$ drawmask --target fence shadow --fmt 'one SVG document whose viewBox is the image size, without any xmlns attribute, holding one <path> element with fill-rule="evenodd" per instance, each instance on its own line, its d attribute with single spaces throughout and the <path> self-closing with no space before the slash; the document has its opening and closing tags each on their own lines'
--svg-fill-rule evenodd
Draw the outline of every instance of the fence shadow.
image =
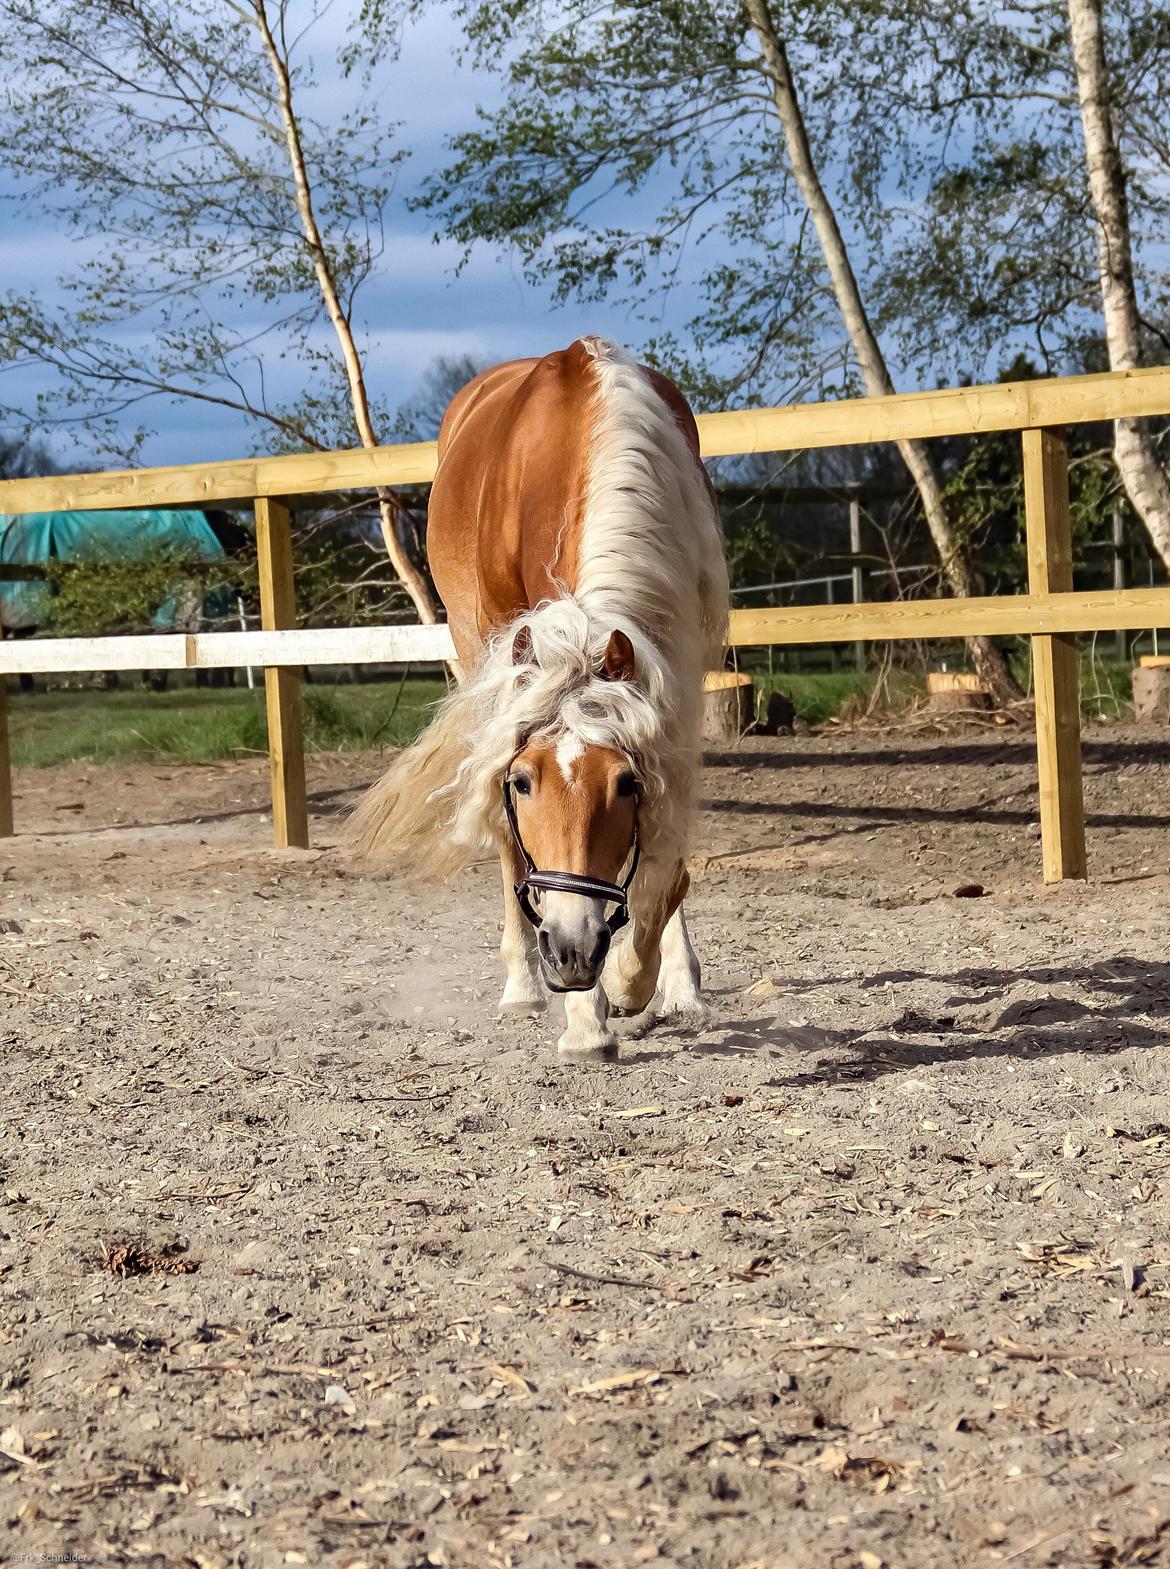
<svg viewBox="0 0 1170 1569">
<path fill-rule="evenodd" d="M 703 810 L 727 815 L 801 817 L 835 820 L 854 820 L 866 825 L 878 823 L 956 823 L 1013 825 L 1024 826 L 1037 821 L 1038 807 L 1019 809 L 1002 807 L 992 803 L 953 807 L 889 806 L 871 803 L 852 805 L 834 802 L 812 801 L 761 802 L 726 798 L 706 798 L 701 804 Z M 1129 827 L 1151 829 L 1165 827 L 1165 815 L 1087 812 L 1084 819 L 1087 827 Z"/>
<path fill-rule="evenodd" d="M 811 767 L 858 767 L 921 766 L 924 761 L 954 768 L 974 767 L 985 768 L 990 764 L 1035 766 L 1035 741 L 991 737 L 985 741 L 954 742 L 935 745 L 919 740 L 913 747 L 891 746 L 860 749 L 789 747 L 783 738 L 776 739 L 766 748 L 704 753 L 704 763 L 708 768 L 749 766 L 764 769 L 797 769 Z M 1087 739 L 1082 742 L 1082 758 L 1085 766 L 1123 766 L 1135 763 L 1170 764 L 1170 742 L 1150 738 L 1120 741 Z"/>
<path fill-rule="evenodd" d="M 272 803 L 265 800 L 249 806 L 235 805 L 220 810 L 195 812 L 165 819 L 91 825 L 79 823 L 75 827 L 28 830 L 29 837 L 46 839 L 76 837 L 104 833 L 143 832 L 161 828 L 172 828 L 227 822 L 232 820 L 272 816 Z M 307 792 L 307 802 L 313 818 L 327 818 L 349 812 L 366 785 L 345 785 Z"/>
<path fill-rule="evenodd" d="M 1170 963 L 1120 956 L 1085 967 L 1027 966 L 1014 969 L 970 968 L 940 973 L 908 969 L 876 972 L 858 982 L 856 977 L 823 977 L 780 984 L 780 997 L 833 986 L 890 987 L 896 1004 L 898 986 L 924 982 L 961 988 L 925 1014 L 910 1003 L 899 1018 L 876 1031 L 789 1025 L 773 1013 L 719 1024 L 718 1015 L 700 1038 L 683 1037 L 668 1046 L 661 1035 L 651 1048 L 622 1055 L 630 1064 L 679 1055 L 798 1059 L 797 1066 L 763 1082 L 769 1088 L 788 1090 L 816 1085 L 872 1082 L 888 1074 L 948 1063 L 1006 1058 L 1022 1062 L 1056 1056 L 1102 1057 L 1139 1047 L 1170 1049 Z M 1039 987 L 1077 986 L 1081 996 L 1012 996 L 1018 987 L 1029 983 Z"/>
</svg>

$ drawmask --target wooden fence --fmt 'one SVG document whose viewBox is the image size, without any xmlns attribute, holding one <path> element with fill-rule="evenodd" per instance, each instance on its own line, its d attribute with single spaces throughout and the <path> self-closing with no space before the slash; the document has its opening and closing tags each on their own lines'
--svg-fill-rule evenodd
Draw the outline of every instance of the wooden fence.
<svg viewBox="0 0 1170 1569">
<path fill-rule="evenodd" d="M 738 647 L 1022 634 L 1032 637 L 1044 878 L 1049 881 L 1086 876 L 1076 634 L 1170 627 L 1170 587 L 1074 593 L 1064 425 L 1170 414 L 1170 368 L 1153 369 L 699 416 L 703 453 L 709 457 L 1019 430 L 1022 434 L 1029 575 L 1028 594 L 965 599 L 737 610 L 731 616 L 731 642 Z M 310 664 L 444 660 L 454 653 L 445 626 L 297 630 L 289 507 L 297 498 L 352 489 L 430 482 L 437 458 L 433 442 L 372 449 L 251 459 L 224 463 L 15 480 L 0 483 L 0 515 L 38 511 L 243 503 L 255 505 L 263 629 L 257 632 L 8 641 L 0 644 L 0 678 L 8 673 L 234 667 L 265 666 L 275 838 L 278 845 L 308 845 L 298 668 Z M 5 693 L 0 679 L 0 836 L 13 831 Z"/>
</svg>

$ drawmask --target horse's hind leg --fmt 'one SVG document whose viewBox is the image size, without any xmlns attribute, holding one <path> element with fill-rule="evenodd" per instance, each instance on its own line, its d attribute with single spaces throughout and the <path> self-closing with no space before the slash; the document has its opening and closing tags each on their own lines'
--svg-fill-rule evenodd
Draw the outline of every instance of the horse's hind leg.
<svg viewBox="0 0 1170 1569">
<path fill-rule="evenodd" d="M 662 937 L 662 955 L 659 973 L 659 987 L 662 993 L 661 1016 L 697 1020 L 707 1011 L 700 992 L 701 968 L 689 937 L 683 907 L 680 903 L 667 924 Z"/>
<path fill-rule="evenodd" d="M 532 1016 L 544 1011 L 547 1006 L 547 995 L 539 978 L 535 935 L 524 917 L 514 891 L 514 884 L 518 871 L 511 846 L 501 848 L 501 866 L 503 882 L 504 914 L 501 955 L 506 971 L 506 980 L 499 1004 L 500 1011 L 507 1014 Z"/>
</svg>

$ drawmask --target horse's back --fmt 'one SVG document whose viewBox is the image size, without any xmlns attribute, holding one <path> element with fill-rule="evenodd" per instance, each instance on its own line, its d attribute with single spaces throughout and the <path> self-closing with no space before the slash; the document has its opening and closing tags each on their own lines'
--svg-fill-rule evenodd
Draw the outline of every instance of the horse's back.
<svg viewBox="0 0 1170 1569">
<path fill-rule="evenodd" d="M 588 351 L 578 342 L 541 359 L 513 360 L 482 373 L 457 394 L 444 417 L 439 440 L 439 462 L 428 515 L 428 552 L 432 573 L 446 608 L 461 659 L 474 664 L 485 639 L 536 603 L 571 586 L 573 562 L 564 558 L 564 547 L 572 542 L 583 503 L 593 381 Z"/>
<path fill-rule="evenodd" d="M 535 604 L 576 589 L 579 545 L 589 477 L 589 448 L 598 407 L 597 344 L 579 340 L 548 356 L 506 362 L 481 373 L 455 396 L 444 417 L 439 438 L 439 462 L 428 514 L 428 554 L 434 580 L 445 605 L 460 659 L 473 666 L 486 639 Z M 667 377 L 648 369 L 643 372 L 680 427 L 697 465 L 700 450 L 694 418 L 684 396 Z"/>
</svg>

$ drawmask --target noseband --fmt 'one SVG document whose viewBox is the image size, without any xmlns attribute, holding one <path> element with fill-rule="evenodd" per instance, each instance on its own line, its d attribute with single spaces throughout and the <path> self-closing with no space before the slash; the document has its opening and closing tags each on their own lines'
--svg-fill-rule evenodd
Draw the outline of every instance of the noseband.
<svg viewBox="0 0 1170 1569">
<path fill-rule="evenodd" d="M 629 922 L 628 892 L 638 867 L 640 854 L 636 818 L 631 862 L 624 881 L 620 884 L 564 871 L 539 871 L 521 839 L 508 775 L 505 771 L 502 788 L 504 809 L 512 837 L 525 863 L 525 875 L 513 888 L 523 914 L 534 928 L 539 928 L 543 920 L 531 901 L 531 891 L 552 891 L 569 893 L 615 903 L 616 908 L 608 918 L 607 925 L 611 937 Z"/>
</svg>

